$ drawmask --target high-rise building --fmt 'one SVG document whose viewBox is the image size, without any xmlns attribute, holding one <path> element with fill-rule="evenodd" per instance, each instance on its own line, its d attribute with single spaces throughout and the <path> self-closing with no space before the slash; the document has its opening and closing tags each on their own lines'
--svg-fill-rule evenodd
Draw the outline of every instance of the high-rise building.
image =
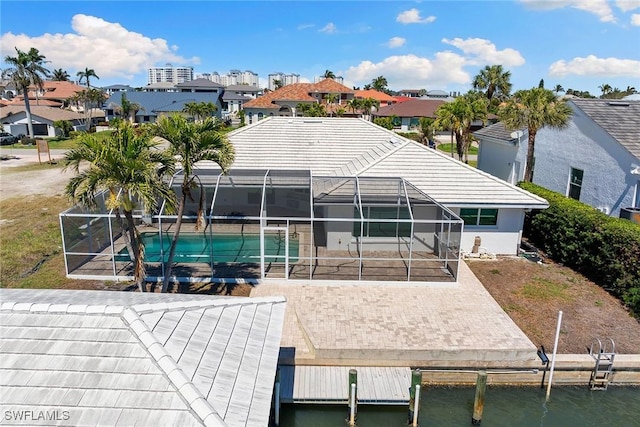
<svg viewBox="0 0 640 427">
<path fill-rule="evenodd" d="M 236 69 L 232 69 L 226 74 L 221 75 L 217 71 L 210 74 L 203 74 L 202 76 L 216 83 L 218 83 L 224 86 L 243 85 L 248 85 L 258 87 L 259 85 L 259 75 L 250 70 L 242 71 Z"/>
<path fill-rule="evenodd" d="M 177 84 L 187 82 L 193 80 L 193 67 L 175 67 L 171 64 L 166 64 L 166 67 L 152 67 L 148 69 L 148 84 L 152 84 L 156 83 L 165 82 Z"/>
<path fill-rule="evenodd" d="M 300 74 L 285 74 L 281 72 L 277 72 L 268 75 L 268 90 L 276 90 L 275 80 L 280 81 L 282 87 L 290 84 L 299 83 L 300 78 Z"/>
</svg>

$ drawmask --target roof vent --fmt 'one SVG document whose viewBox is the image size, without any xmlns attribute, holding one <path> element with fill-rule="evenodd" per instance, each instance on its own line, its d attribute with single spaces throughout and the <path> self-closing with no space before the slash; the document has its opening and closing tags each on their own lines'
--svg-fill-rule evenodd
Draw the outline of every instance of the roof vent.
<svg viewBox="0 0 640 427">
<path fill-rule="evenodd" d="M 607 105 L 614 106 L 626 106 L 626 107 L 630 106 L 630 103 L 625 101 L 611 101 L 607 103 L 609 104 Z"/>
<path fill-rule="evenodd" d="M 396 145 L 400 143 L 402 141 L 396 138 L 392 138 L 388 141 L 393 145 Z"/>
</svg>

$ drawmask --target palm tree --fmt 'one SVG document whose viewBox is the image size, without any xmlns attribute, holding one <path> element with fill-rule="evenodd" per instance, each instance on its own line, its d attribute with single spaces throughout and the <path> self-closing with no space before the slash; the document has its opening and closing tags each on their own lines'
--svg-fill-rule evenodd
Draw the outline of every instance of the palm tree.
<svg viewBox="0 0 640 427">
<path fill-rule="evenodd" d="M 435 119 L 430 117 L 421 117 L 419 120 L 419 141 L 424 145 L 430 145 L 430 142 L 434 140 L 435 130 Z"/>
<path fill-rule="evenodd" d="M 334 79 L 336 78 L 335 74 L 331 71 L 327 69 L 323 75 L 324 80 L 325 79 L 330 78 L 330 79 Z"/>
<path fill-rule="evenodd" d="M 378 111 L 380 105 L 380 101 L 377 100 L 372 98 L 366 98 L 361 101 L 361 106 L 367 117 L 367 120 L 371 120 L 371 116 L 374 107 Z"/>
<path fill-rule="evenodd" d="M 41 55 L 37 49 L 31 48 L 28 52 L 24 52 L 15 47 L 16 53 L 16 57 L 6 56 L 4 60 L 11 67 L 2 71 L 2 79 L 8 78 L 24 96 L 25 112 L 27 121 L 29 136 L 34 137 L 33 125 L 28 93 L 29 87 L 32 85 L 38 89 L 42 89 L 44 78 L 50 75 L 50 71 L 44 67 L 45 56 Z"/>
<path fill-rule="evenodd" d="M 76 76 L 77 75 L 79 83 L 80 83 L 84 80 L 86 81 L 86 85 L 89 90 L 90 86 L 90 77 L 95 77 L 96 79 L 100 79 L 99 78 L 93 69 L 86 68 L 84 69 L 86 70 L 77 72 Z"/>
<path fill-rule="evenodd" d="M 347 106 L 352 109 L 352 111 L 354 114 L 362 108 L 362 99 L 358 98 L 354 98 L 347 102 Z"/>
<path fill-rule="evenodd" d="M 558 100 L 552 91 L 542 88 L 533 88 L 528 90 L 521 90 L 515 93 L 513 98 L 501 105 L 498 114 L 507 129 L 517 130 L 526 127 L 528 131 L 528 146 L 524 182 L 531 182 L 533 175 L 533 165 L 535 149 L 535 140 L 538 130 L 544 127 L 548 127 L 556 129 L 561 129 L 568 126 L 572 113 L 571 109 L 564 100 Z"/>
<path fill-rule="evenodd" d="M 554 91 L 557 97 L 560 92 L 565 92 L 564 88 L 559 84 L 558 84 L 554 87 L 553 91 Z"/>
<path fill-rule="evenodd" d="M 70 76 L 67 72 L 67 71 L 60 68 L 54 70 L 52 76 L 52 81 L 68 81 L 70 80 Z"/>
<path fill-rule="evenodd" d="M 102 90 L 94 88 L 88 88 L 76 93 L 67 100 L 74 103 L 78 106 L 82 105 L 84 114 L 84 126 L 86 131 L 89 131 L 92 125 L 92 121 L 93 109 L 97 107 L 100 108 L 105 100 L 105 94 Z"/>
<path fill-rule="evenodd" d="M 484 121 L 486 119 L 487 105 L 487 100 L 480 92 L 468 92 L 467 94 L 457 97 L 452 102 L 443 104 L 436 110 L 436 126 L 450 130 L 452 134 L 451 141 L 453 146 L 453 138 L 455 134 L 456 142 L 456 150 L 459 161 L 463 160 L 468 163 L 468 150 L 472 142 L 471 127 L 474 122 L 480 120 Z M 453 147 L 452 145 L 452 156 L 453 158 Z"/>
<path fill-rule="evenodd" d="M 371 87 L 375 90 L 386 93 L 387 89 L 388 83 L 387 79 L 383 76 L 378 76 L 372 80 Z"/>
<path fill-rule="evenodd" d="M 626 91 L 625 89 L 626 95 L 630 95 L 638 93 L 637 92 L 636 88 L 632 86 L 627 86 Z"/>
<path fill-rule="evenodd" d="M 98 140 L 94 134 L 83 134 L 77 146 L 67 151 L 64 161 L 65 169 L 70 168 L 77 174 L 69 180 L 65 190 L 66 196 L 88 208 L 96 205 L 95 199 L 98 194 L 104 191 L 108 192 L 107 208 L 114 210 L 123 231 L 124 238 L 134 262 L 134 274 L 136 283 L 141 292 L 145 292 L 144 244 L 133 217 L 133 212 L 140 202 L 146 212 L 154 212 L 158 207 L 158 200 L 165 200 L 168 212 L 175 209 L 175 193 L 162 177 L 174 172 L 174 161 L 168 153 L 157 149 L 157 145 L 149 134 L 137 134 L 129 122 L 122 121 L 119 127 L 106 140 Z M 122 223 L 121 212 L 126 220 L 126 224 Z M 80 167 L 88 162 L 88 167 Z"/>
<path fill-rule="evenodd" d="M 510 94 L 512 86 L 510 82 L 511 72 L 504 70 L 502 65 L 487 65 L 474 77 L 473 84 L 473 88 L 481 91 L 486 89 L 485 95 L 490 101 L 495 97 L 500 99 L 507 98 Z"/>
<path fill-rule="evenodd" d="M 602 98 L 603 98 L 607 95 L 612 92 L 613 89 L 612 88 L 609 84 L 603 84 L 597 87 L 602 91 L 601 99 Z"/>
<path fill-rule="evenodd" d="M 273 83 L 275 90 L 277 90 L 283 87 L 283 82 L 281 81 L 283 80 L 275 79 L 274 78 Z"/>
<path fill-rule="evenodd" d="M 161 118 L 152 128 L 151 133 L 162 138 L 169 142 L 170 146 L 168 150 L 174 160 L 182 166 L 183 179 L 181 186 L 181 197 L 178 204 L 177 218 L 168 258 L 164 267 L 164 276 L 162 292 L 167 292 L 172 270 L 172 266 L 187 199 L 192 199 L 192 189 L 198 187 L 199 178 L 193 173 L 198 162 L 204 160 L 215 161 L 225 173 L 234 160 L 234 150 L 224 134 L 219 131 L 219 122 L 209 117 L 199 123 L 189 122 L 184 116 L 178 114 Z M 196 227 L 198 231 L 203 225 L 204 189 L 200 187 L 200 199 Z"/>
<path fill-rule="evenodd" d="M 325 99 L 327 103 L 328 106 L 331 106 L 337 102 L 339 98 L 339 94 L 333 93 L 329 93 L 325 95 Z M 333 113 L 331 111 L 331 117 Z"/>
</svg>

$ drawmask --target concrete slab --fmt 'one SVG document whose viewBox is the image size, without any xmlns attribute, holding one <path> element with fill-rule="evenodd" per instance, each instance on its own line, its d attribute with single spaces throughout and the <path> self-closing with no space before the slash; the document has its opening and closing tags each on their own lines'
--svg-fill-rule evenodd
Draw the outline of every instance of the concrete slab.
<svg viewBox="0 0 640 427">
<path fill-rule="evenodd" d="M 536 359 L 536 347 L 497 304 L 463 261 L 460 268 L 458 285 L 444 287 L 404 284 L 383 285 L 347 284 L 341 285 L 268 283 L 257 286 L 250 296 L 282 295 L 286 297 L 287 303 L 282 341 L 281 363 L 291 363 L 308 365 L 405 366 L 474 367 L 526 365 Z"/>
</svg>

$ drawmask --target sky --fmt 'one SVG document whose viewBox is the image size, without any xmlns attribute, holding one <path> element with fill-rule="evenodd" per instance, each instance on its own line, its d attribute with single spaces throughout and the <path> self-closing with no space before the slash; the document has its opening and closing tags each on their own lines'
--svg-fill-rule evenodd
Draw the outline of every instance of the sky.
<svg viewBox="0 0 640 427">
<path fill-rule="evenodd" d="M 485 66 L 499 64 L 510 73 L 513 90 L 536 88 L 542 78 L 547 89 L 560 85 L 565 89 L 585 90 L 594 95 L 601 95 L 599 87 L 605 84 L 625 90 L 629 86 L 640 90 L 640 0 L 609 0 L 383 1 L 171 1 L 53 1 L 1 0 L 0 5 L 0 50 L 2 57 L 15 56 L 15 48 L 27 50 L 34 46 L 45 56 L 50 70 L 62 68 L 72 76 L 86 68 L 94 69 L 99 78 L 93 85 L 125 84 L 137 87 L 147 85 L 147 67 L 167 65 L 194 67 L 194 73 L 227 73 L 230 69 L 250 70 L 259 74 L 262 87 L 266 87 L 268 74 L 278 72 L 299 74 L 302 81 L 312 81 L 328 70 L 343 78 L 346 86 L 362 86 L 383 75 L 391 90 L 418 89 L 466 92 L 471 89 L 474 76 Z"/>
</svg>

